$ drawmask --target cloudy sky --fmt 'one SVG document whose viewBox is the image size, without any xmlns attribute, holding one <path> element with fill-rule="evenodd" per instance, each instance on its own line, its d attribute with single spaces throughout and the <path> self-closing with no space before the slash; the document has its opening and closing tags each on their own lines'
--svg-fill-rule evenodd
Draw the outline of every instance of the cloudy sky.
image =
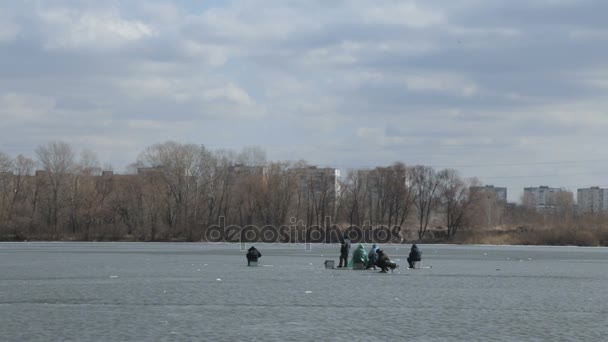
<svg viewBox="0 0 608 342">
<path fill-rule="evenodd" d="M 394 161 L 457 168 L 465 176 L 478 176 L 483 183 L 509 187 L 509 200 L 516 200 L 524 186 L 547 185 L 572 189 L 594 185 L 608 187 L 608 70 L 608 0 L 428 0 L 420 1 L 374 0 L 268 0 L 130 1 L 4 0 L 0 4 L 0 150 L 14 157 L 20 153 L 34 158 L 35 147 L 56 139 L 97 152 L 100 161 L 122 171 L 148 145 L 169 140 L 237 150 L 247 145 L 263 146 L 270 160 L 299 160 L 346 169 L 388 164 Z"/>
</svg>

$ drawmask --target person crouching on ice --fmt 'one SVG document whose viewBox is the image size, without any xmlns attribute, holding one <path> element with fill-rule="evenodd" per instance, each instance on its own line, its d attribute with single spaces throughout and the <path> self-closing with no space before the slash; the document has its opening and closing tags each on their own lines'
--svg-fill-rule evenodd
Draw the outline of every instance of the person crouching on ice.
<svg viewBox="0 0 608 342">
<path fill-rule="evenodd" d="M 248 264 L 249 267 L 250 265 L 251 261 L 256 262 L 259 260 L 257 259 L 262 257 L 262 254 L 253 246 L 249 248 L 247 253 L 246 256 Z"/>
<path fill-rule="evenodd" d="M 408 263 L 410 268 L 415 268 L 414 262 L 420 262 L 421 260 L 421 252 L 417 246 L 416 244 L 413 244 L 407 260 Z"/>
<path fill-rule="evenodd" d="M 396 263 L 391 261 L 388 255 L 382 250 L 378 249 L 377 251 L 378 259 L 376 263 L 376 266 L 380 267 L 382 269 L 381 273 L 387 273 L 390 267 L 391 271 L 398 267 Z"/>
</svg>

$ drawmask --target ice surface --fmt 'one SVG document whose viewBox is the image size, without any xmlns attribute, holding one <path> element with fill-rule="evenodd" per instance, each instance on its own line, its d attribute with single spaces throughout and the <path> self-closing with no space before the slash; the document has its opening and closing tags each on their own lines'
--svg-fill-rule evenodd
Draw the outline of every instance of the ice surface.
<svg viewBox="0 0 608 342">
<path fill-rule="evenodd" d="M 324 259 L 338 260 L 339 245 L 314 245 L 307 251 L 304 245 L 255 245 L 264 254 L 260 261 L 271 267 L 248 268 L 240 245 L 218 244 L 126 243 L 0 243 L 0 341 L 232 341 L 249 340 L 272 341 L 490 341 L 568 340 L 602 341 L 608 334 L 605 318 L 608 313 L 608 248 L 420 245 L 425 257 L 423 262 L 433 268 L 409 272 L 380 274 L 378 270 L 359 271 L 323 268 Z M 409 247 L 381 246 L 392 259 L 405 259 Z M 382 327 L 369 313 L 382 314 Z M 366 317 L 354 324 L 351 317 Z"/>
</svg>

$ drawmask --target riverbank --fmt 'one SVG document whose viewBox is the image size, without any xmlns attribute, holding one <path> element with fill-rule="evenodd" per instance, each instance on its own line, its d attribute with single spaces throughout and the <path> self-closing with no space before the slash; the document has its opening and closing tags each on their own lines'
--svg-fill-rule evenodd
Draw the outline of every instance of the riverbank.
<svg viewBox="0 0 608 342">
<path fill-rule="evenodd" d="M 463 233 L 452 242 L 462 244 L 514 245 L 537 245 L 560 246 L 590 246 L 595 247 L 604 246 L 608 246 L 608 231 L 592 228 L 568 228 L 561 227 L 557 228 L 529 228 L 485 231 L 470 233 Z"/>
<path fill-rule="evenodd" d="M 391 231 L 385 241 L 377 238 L 372 239 L 373 234 L 363 234 L 366 243 L 374 242 L 385 243 L 389 241 L 394 244 L 428 243 L 441 244 L 470 245 L 525 245 L 548 246 L 588 246 L 593 247 L 608 246 L 608 228 L 598 221 L 593 225 L 585 222 L 552 224 L 529 226 L 511 226 L 507 225 L 481 229 L 466 228 L 461 230 L 453 237 L 449 237 L 445 228 L 439 226 L 427 229 L 423 239 L 418 239 L 418 230 L 413 227 L 396 230 L 396 233 Z M 72 234 L 64 231 L 55 235 L 33 231 L 28 234 L 19 230 L 5 231 L 0 236 L 0 241 L 24 241 L 93 242 L 205 242 L 204 238 L 195 238 L 191 239 L 181 234 L 174 238 L 169 234 L 158 234 L 152 239 L 149 235 L 141 234 L 125 234 L 119 230 L 109 228 L 101 234 Z M 276 239 L 264 242 L 274 242 L 289 243 L 288 238 L 295 243 L 307 241 L 302 232 L 292 232 L 285 235 L 276 234 Z M 228 242 L 239 242 L 239 235 L 227 234 L 226 238 L 232 238 Z M 330 237 L 332 243 L 338 242 L 339 232 Z M 347 229 L 347 225 L 339 225 L 338 229 L 343 232 Z M 204 237 L 200 230 L 194 236 Z M 258 240 L 248 242 L 261 241 L 261 234 L 257 234 Z M 355 237 L 353 243 L 360 242 Z M 319 242 L 325 241 L 323 237 Z"/>
</svg>

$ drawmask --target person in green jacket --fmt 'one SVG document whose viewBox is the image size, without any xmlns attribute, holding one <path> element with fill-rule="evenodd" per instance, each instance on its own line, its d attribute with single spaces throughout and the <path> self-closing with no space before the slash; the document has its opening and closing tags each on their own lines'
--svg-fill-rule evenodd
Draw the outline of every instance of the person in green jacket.
<svg viewBox="0 0 608 342">
<path fill-rule="evenodd" d="M 359 244 L 357 248 L 353 253 L 352 263 L 354 268 L 354 264 L 360 264 L 364 265 L 360 268 L 365 269 L 368 263 L 368 254 L 363 244 Z"/>
</svg>

